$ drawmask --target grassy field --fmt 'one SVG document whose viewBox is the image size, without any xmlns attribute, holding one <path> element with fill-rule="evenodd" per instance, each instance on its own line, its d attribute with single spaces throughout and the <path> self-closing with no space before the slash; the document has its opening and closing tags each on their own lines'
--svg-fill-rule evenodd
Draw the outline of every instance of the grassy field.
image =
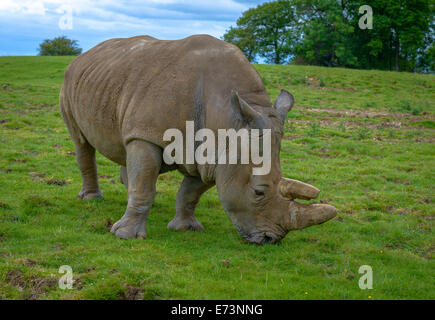
<svg viewBox="0 0 435 320">
<path fill-rule="evenodd" d="M 0 57 L 0 299 L 348 299 L 435 299 L 435 240 L 433 228 L 435 205 L 435 77 L 431 75 L 294 66 L 256 65 L 273 99 L 283 87 L 295 94 L 296 106 L 288 117 L 281 158 L 284 175 L 314 184 L 322 190 L 318 201 L 331 203 L 338 208 L 338 216 L 326 224 L 291 233 L 278 245 L 255 246 L 242 240 L 222 209 L 215 188 L 204 194 L 195 215 L 207 230 L 201 233 L 168 231 L 165 227 L 175 214 L 175 196 L 182 176 L 174 171 L 160 176 L 157 187 L 158 193 L 147 224 L 148 240 L 119 240 L 108 232 L 110 225 L 124 214 L 127 192 L 119 180 L 119 166 L 98 155 L 100 183 L 106 200 L 84 201 L 75 200 L 82 183 L 75 159 L 73 146 L 59 112 L 58 97 L 65 69 L 72 57 Z M 72 290 L 61 290 L 57 285 L 61 265 L 71 265 L 76 281 Z M 361 290 L 358 285 L 360 265 L 370 265 L 373 270 L 373 290 Z"/>
</svg>

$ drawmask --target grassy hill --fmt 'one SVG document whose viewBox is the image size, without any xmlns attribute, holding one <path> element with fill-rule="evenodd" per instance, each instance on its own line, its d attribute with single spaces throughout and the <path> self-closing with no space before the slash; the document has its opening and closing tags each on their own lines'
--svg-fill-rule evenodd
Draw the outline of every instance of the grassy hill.
<svg viewBox="0 0 435 320">
<path fill-rule="evenodd" d="M 198 205 L 196 216 L 206 229 L 204 233 L 170 231 L 165 228 L 175 213 L 175 196 L 182 176 L 176 172 L 160 175 L 156 199 L 147 224 L 148 240 L 119 240 L 108 232 L 110 225 L 124 214 L 127 192 L 119 182 L 119 167 L 102 156 L 98 157 L 100 184 L 106 200 L 84 201 L 75 200 L 82 183 L 75 159 L 73 146 L 59 112 L 58 95 L 63 79 L 63 73 L 72 57 L 0 57 L 0 298 L 61 299 L 114 299 L 133 298 L 156 299 L 407 299 L 435 299 L 435 240 L 433 227 L 435 206 L 435 77 L 429 75 L 298 66 L 255 65 L 274 100 L 282 87 L 295 94 L 296 105 L 287 120 L 281 158 L 284 175 L 314 184 L 322 190 L 318 201 L 334 204 L 339 212 L 335 219 L 323 225 L 292 232 L 278 245 L 254 246 L 243 241 L 223 211 L 214 188 L 205 194 Z M 76 280 L 72 290 L 58 289 L 59 268 L 62 264 L 71 266 Z M 360 265 L 370 265 L 373 270 L 373 290 L 361 290 L 358 285 Z"/>
</svg>

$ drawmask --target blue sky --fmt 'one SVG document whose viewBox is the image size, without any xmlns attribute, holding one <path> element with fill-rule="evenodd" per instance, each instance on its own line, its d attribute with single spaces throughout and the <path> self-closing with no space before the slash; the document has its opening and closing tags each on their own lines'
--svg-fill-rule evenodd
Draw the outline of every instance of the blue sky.
<svg viewBox="0 0 435 320">
<path fill-rule="evenodd" d="M 242 12 L 248 9 L 266 1 L 252 0 L 135 0 L 128 1 L 113 0 L 0 0 L 0 56 L 9 55 L 37 55 L 39 44 L 45 39 L 49 39 L 63 35 L 79 41 L 79 46 L 87 50 L 104 40 L 117 37 L 127 37 L 146 34 L 161 39 L 179 39 L 193 34 L 206 33 L 220 38 L 228 28 L 234 24 Z"/>
</svg>

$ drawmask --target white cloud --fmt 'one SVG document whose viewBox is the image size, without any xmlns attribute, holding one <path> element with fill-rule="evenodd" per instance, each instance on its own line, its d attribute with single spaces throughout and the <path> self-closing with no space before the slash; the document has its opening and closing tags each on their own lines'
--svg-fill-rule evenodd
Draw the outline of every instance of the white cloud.
<svg viewBox="0 0 435 320">
<path fill-rule="evenodd" d="M 11 0 L 0 0 L 0 12 L 9 12 L 14 13 L 19 11 L 21 7 L 21 5 Z"/>
<path fill-rule="evenodd" d="M 46 11 L 43 1 L 24 1 L 0 0 L 0 12 L 7 13 L 17 13 L 35 15 L 44 15 Z"/>
<path fill-rule="evenodd" d="M 0 42 L 0 52 L 7 52 L 14 55 L 13 46 L 16 41 L 20 41 L 20 46 L 27 39 L 32 38 L 33 43 L 28 46 L 34 49 L 41 40 L 61 35 L 66 35 L 79 41 L 86 50 L 103 40 L 115 37 L 128 37 L 142 34 L 146 34 L 163 39 L 179 39 L 193 34 L 204 33 L 217 37 L 221 37 L 229 26 L 233 25 L 242 12 L 255 4 L 247 5 L 247 1 L 227 0 L 133 0 L 126 1 L 116 0 L 0 0 L 0 38 L 13 40 Z M 64 14 L 66 6 L 72 8 L 73 29 L 65 31 L 59 28 L 59 21 Z"/>
<path fill-rule="evenodd" d="M 217 13 L 222 12 L 239 12 L 247 9 L 247 6 L 234 0 L 141 0 L 122 1 L 110 0 L 42 0 L 0 0 L 0 11 L 12 13 L 33 14 L 37 15 L 44 14 L 48 8 L 59 7 L 65 5 L 72 6 L 76 13 L 103 12 L 109 13 L 111 10 L 116 9 L 120 10 L 146 14 L 150 10 L 156 12 L 184 12 L 189 11 Z M 171 6 L 171 5 L 177 8 L 174 10 L 163 9 Z"/>
<path fill-rule="evenodd" d="M 45 15 L 46 10 L 43 4 L 44 3 L 36 2 L 28 2 L 24 4 L 23 14 Z"/>
</svg>

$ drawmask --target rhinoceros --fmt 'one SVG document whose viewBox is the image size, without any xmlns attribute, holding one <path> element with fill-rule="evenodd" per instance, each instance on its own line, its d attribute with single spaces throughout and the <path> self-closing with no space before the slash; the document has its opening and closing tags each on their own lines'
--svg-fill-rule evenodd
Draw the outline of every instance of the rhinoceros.
<svg viewBox="0 0 435 320">
<path fill-rule="evenodd" d="M 159 40 L 149 36 L 111 39 L 103 42 L 73 60 L 65 71 L 64 83 L 60 93 L 61 113 L 75 146 L 78 165 L 82 176 L 82 187 L 77 199 L 103 198 L 98 181 L 95 150 L 121 166 L 120 176 L 128 191 L 128 203 L 124 216 L 111 227 L 111 233 L 122 239 L 146 238 L 146 220 L 154 200 L 158 175 L 173 170 L 178 170 L 185 176 L 176 197 L 175 217 L 168 225 L 169 229 L 202 231 L 204 226 L 194 217 L 194 210 L 202 194 L 215 185 L 223 208 L 241 236 L 249 242 L 257 244 L 277 243 L 289 232 L 325 222 L 336 216 L 336 209 L 331 205 L 298 203 L 295 199 L 313 199 L 320 193 L 317 188 L 299 181 L 282 177 L 280 162 L 280 147 L 287 113 L 294 106 L 294 97 L 283 89 L 273 105 L 260 76 L 244 55 L 236 46 L 207 35 L 195 35 L 179 40 Z M 271 171 L 264 175 L 252 175 L 253 164 L 168 164 L 163 161 L 163 151 L 169 142 L 163 139 L 164 132 L 171 127 L 185 132 L 186 121 L 194 121 L 196 130 L 207 128 L 215 132 L 219 129 L 242 128 L 271 129 Z"/>
</svg>

